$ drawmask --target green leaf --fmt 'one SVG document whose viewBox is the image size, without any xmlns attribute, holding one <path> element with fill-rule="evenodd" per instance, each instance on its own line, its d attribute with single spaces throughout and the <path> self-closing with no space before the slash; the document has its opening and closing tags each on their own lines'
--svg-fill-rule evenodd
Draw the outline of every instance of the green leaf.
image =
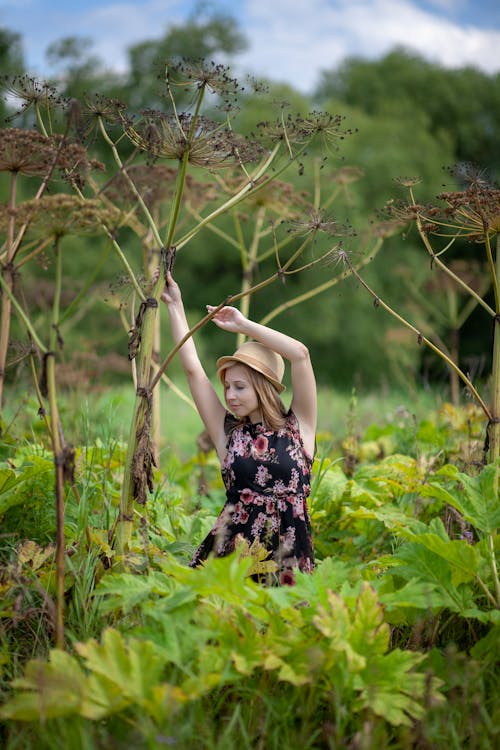
<svg viewBox="0 0 500 750">
<path fill-rule="evenodd" d="M 383 654 L 387 652 L 390 642 L 390 629 L 388 624 L 384 622 L 384 614 L 376 593 L 368 584 L 364 583 L 354 611 L 349 636 L 349 640 L 356 652 L 368 656 L 378 653 Z"/>
<path fill-rule="evenodd" d="M 436 481 L 430 482 L 423 490 L 422 494 L 433 496 L 442 500 L 458 510 L 469 523 L 476 529 L 486 534 L 493 534 L 500 525 L 500 506 L 498 489 L 500 474 L 500 467 L 494 464 L 489 464 L 476 476 L 469 476 L 461 472 L 454 466 L 448 465 L 440 469 L 436 474 Z M 449 486 L 442 486 L 445 482 Z"/>
<path fill-rule="evenodd" d="M 412 541 L 404 544 L 399 548 L 396 554 L 392 556 L 392 560 L 399 562 L 399 567 L 395 569 L 397 573 L 409 580 L 417 580 L 430 583 L 436 590 L 440 592 L 447 607 L 456 612 L 462 612 L 474 606 L 472 591 L 464 586 L 457 588 L 452 581 L 453 565 L 445 558 L 428 549 L 425 545 Z"/>
<path fill-rule="evenodd" d="M 0 710 L 0 717 L 4 719 L 12 719 L 24 721 L 43 720 L 72 714 L 78 712 L 83 699 L 86 683 L 86 678 L 75 657 L 56 649 L 50 652 L 50 660 L 46 662 L 35 660 L 28 662 L 23 677 L 13 681 L 12 685 L 18 691 Z"/>
<path fill-rule="evenodd" d="M 31 483 L 43 477 L 44 481 L 47 474 L 54 472 L 54 466 L 53 461 L 37 455 L 27 457 L 17 472 L 11 468 L 0 468 L 0 514 L 4 513 L 10 508 L 25 503 L 29 502 L 30 495 L 29 491 Z"/>
<path fill-rule="evenodd" d="M 108 627 L 103 634 L 101 644 L 94 640 L 76 644 L 76 649 L 83 658 L 86 666 L 90 672 L 105 679 L 105 684 L 113 684 L 123 695 L 131 700 L 140 704 L 150 697 L 152 686 L 159 681 L 165 662 L 152 642 L 133 639 L 127 642 L 119 631 Z"/>
<path fill-rule="evenodd" d="M 434 553 L 448 562 L 450 566 L 451 582 L 455 586 L 472 581 L 478 573 L 480 560 L 478 552 L 475 546 L 469 544 L 463 540 L 452 540 L 445 534 L 445 538 L 441 535 L 429 533 L 412 534 L 408 532 L 403 534 L 415 543 L 424 547 Z"/>
<path fill-rule="evenodd" d="M 101 612 L 108 612 L 120 610 L 126 613 L 141 603 L 147 601 L 153 594 L 164 595 L 169 595 L 175 587 L 175 582 L 163 573 L 159 572 L 153 572 L 146 576 L 142 576 L 126 573 L 121 574 L 109 573 L 101 579 L 95 591 L 95 595 L 103 598 L 100 606 Z"/>
</svg>

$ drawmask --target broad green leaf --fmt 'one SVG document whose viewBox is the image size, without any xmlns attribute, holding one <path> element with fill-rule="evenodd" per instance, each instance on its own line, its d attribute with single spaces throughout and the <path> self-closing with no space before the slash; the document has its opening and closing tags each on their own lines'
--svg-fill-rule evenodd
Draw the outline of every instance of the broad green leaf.
<svg viewBox="0 0 500 750">
<path fill-rule="evenodd" d="M 384 622 L 384 613 L 375 592 L 366 582 L 356 604 L 349 635 L 349 642 L 357 652 L 368 657 L 376 653 L 385 654 L 390 645 L 390 629 L 388 624 Z"/>
<path fill-rule="evenodd" d="M 95 591 L 95 595 L 102 598 L 100 606 L 102 612 L 121 610 L 126 613 L 142 602 L 155 594 L 164 595 L 170 594 L 175 586 L 175 582 L 163 573 L 159 572 L 152 572 L 148 576 L 125 573 L 121 574 L 113 573 L 106 574 L 100 581 Z"/>
<path fill-rule="evenodd" d="M 408 533 L 404 534 L 416 544 L 421 545 L 445 560 L 450 564 L 451 581 L 454 586 L 458 586 L 462 583 L 466 583 L 474 580 L 479 568 L 479 556 L 476 547 L 463 540 L 450 540 L 448 536 L 444 539 L 436 534 L 428 533 L 413 534 Z"/>
<path fill-rule="evenodd" d="M 91 673 L 104 677 L 107 682 L 112 683 L 120 689 L 123 695 L 139 703 L 143 701 L 149 696 L 152 686 L 159 681 L 165 663 L 152 642 L 133 639 L 126 641 L 120 632 L 112 628 L 108 628 L 103 632 L 101 644 L 93 639 L 76 645 L 77 650 L 84 660 L 86 666 Z"/>
<path fill-rule="evenodd" d="M 395 569 L 398 574 L 410 580 L 414 579 L 429 583 L 441 592 L 447 607 L 456 612 L 462 612 L 475 604 L 470 590 L 463 586 L 457 589 L 452 580 L 452 566 L 449 561 L 420 544 L 413 542 L 407 542 L 400 547 L 392 559 L 400 563 L 400 567 Z"/>
<path fill-rule="evenodd" d="M 86 678 L 75 657 L 55 648 L 50 654 L 50 661 L 33 660 L 27 663 L 24 676 L 13 681 L 13 686 L 18 692 L 0 708 L 0 716 L 4 719 L 11 719 L 27 721 L 48 719 L 78 713 L 85 692 Z"/>
<path fill-rule="evenodd" d="M 317 610 L 317 614 L 313 616 L 312 621 L 315 626 L 328 640 L 329 647 L 332 651 L 345 653 L 350 669 L 354 671 L 361 670 L 365 665 L 366 661 L 363 655 L 357 653 L 349 641 L 349 636 L 351 628 L 351 618 L 347 607 L 341 597 L 329 590 L 327 594 L 328 600 L 328 608 L 318 604 Z"/>
<path fill-rule="evenodd" d="M 22 465 L 14 470 L 10 468 L 0 468 L 0 514 L 4 513 L 10 508 L 25 503 L 29 502 L 29 489 L 32 482 L 43 478 L 44 483 L 46 481 L 47 475 L 54 472 L 54 466 L 53 461 L 41 456 L 33 455 L 25 459 Z"/>
<path fill-rule="evenodd" d="M 500 467 L 490 463 L 476 476 L 472 476 L 459 472 L 456 466 L 446 465 L 435 474 L 436 479 L 424 488 L 423 493 L 440 499 L 458 510 L 469 523 L 484 534 L 493 534 L 500 525 L 500 498 L 498 490 L 500 479 Z M 450 484 L 451 479 L 452 486 L 443 486 L 444 481 Z"/>
<path fill-rule="evenodd" d="M 385 575 L 382 583 L 377 589 L 378 594 L 380 601 L 389 613 L 399 608 L 408 609 L 417 609 L 427 611 L 432 608 L 441 608 L 446 606 L 449 602 L 449 597 L 445 594 L 434 583 L 413 579 L 411 579 L 401 587 L 395 587 L 391 576 Z"/>
<path fill-rule="evenodd" d="M 433 702 L 442 702 L 444 698 L 439 691 L 439 682 L 434 679 L 429 680 L 426 675 L 415 671 L 416 667 L 423 661 L 424 655 L 409 651 L 395 649 L 383 656 L 377 656 L 368 662 L 366 670 L 356 676 L 356 684 L 363 684 L 360 694 L 362 705 L 369 708 L 392 724 L 410 726 L 414 720 L 422 718 L 425 712 L 424 699 L 432 698 Z"/>
</svg>

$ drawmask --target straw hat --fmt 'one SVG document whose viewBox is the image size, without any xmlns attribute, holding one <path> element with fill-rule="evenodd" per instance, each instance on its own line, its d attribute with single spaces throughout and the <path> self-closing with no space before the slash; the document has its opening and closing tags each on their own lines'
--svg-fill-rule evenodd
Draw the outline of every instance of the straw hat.
<svg viewBox="0 0 500 750">
<path fill-rule="evenodd" d="M 278 354 L 260 343 L 253 341 L 248 341 L 239 347 L 233 355 L 220 357 L 217 361 L 218 375 L 222 380 L 224 371 L 234 363 L 241 363 L 262 374 L 275 386 L 279 393 L 285 390 L 285 386 L 281 382 L 284 374 L 285 366 L 283 358 Z"/>
</svg>

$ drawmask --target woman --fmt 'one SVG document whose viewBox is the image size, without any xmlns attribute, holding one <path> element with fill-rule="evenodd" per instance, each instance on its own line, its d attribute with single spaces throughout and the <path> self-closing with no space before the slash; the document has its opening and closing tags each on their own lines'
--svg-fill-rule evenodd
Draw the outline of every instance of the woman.
<svg viewBox="0 0 500 750">
<path fill-rule="evenodd" d="M 251 338 L 232 355 L 217 360 L 218 374 L 223 384 L 225 405 L 220 400 L 201 364 L 192 336 L 181 346 L 179 354 L 194 401 L 219 458 L 226 491 L 226 503 L 214 527 L 197 550 L 190 564 L 196 567 L 210 555 L 223 556 L 232 552 L 241 536 L 251 543 L 257 540 L 266 547 L 275 563 L 280 583 L 294 583 L 294 568 L 309 572 L 315 567 L 307 500 L 310 489 L 311 467 L 315 444 L 317 401 L 315 379 L 307 348 L 300 342 L 284 334 L 250 320 L 234 307 L 224 306 L 212 319 L 221 330 Z M 174 342 L 179 342 L 189 330 L 179 287 L 169 272 L 161 298 L 168 308 Z M 285 389 L 282 382 L 285 367 L 283 357 L 290 362 L 293 394 L 289 411 L 285 409 L 279 394 Z M 207 311 L 212 312 L 215 308 L 207 304 Z"/>
</svg>

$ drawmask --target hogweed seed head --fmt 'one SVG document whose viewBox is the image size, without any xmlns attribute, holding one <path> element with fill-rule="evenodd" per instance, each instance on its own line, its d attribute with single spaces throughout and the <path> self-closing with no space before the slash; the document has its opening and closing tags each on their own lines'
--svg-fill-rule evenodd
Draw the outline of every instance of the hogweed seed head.
<svg viewBox="0 0 500 750">
<path fill-rule="evenodd" d="M 43 238 L 52 237 L 56 239 L 69 235 L 94 235 L 100 233 L 103 229 L 103 225 L 109 228 L 116 228 L 124 223 L 123 213 L 116 209 L 104 206 L 97 199 L 82 199 L 76 196 L 64 194 L 57 194 L 23 202 L 15 209 L 10 212 L 6 206 L 0 206 L 0 227 L 5 225 L 10 216 L 14 215 L 18 226 L 28 224 L 27 237 Z"/>
<path fill-rule="evenodd" d="M 85 148 L 78 144 L 65 141 L 62 135 L 45 136 L 35 131 L 15 128 L 0 129 L 0 171 L 23 174 L 29 176 L 46 176 L 54 166 L 59 170 L 74 176 L 83 174 L 92 166 L 97 166 L 95 162 L 89 162 Z"/>
<path fill-rule="evenodd" d="M 69 100 L 63 97 L 58 93 L 56 88 L 31 76 L 25 75 L 17 76 L 2 76 L 0 79 L 0 86 L 4 91 L 6 96 L 10 99 L 20 102 L 20 108 L 6 120 L 9 121 L 24 113 L 33 106 L 40 106 L 51 109 L 56 108 L 63 109 L 67 107 Z"/>
<path fill-rule="evenodd" d="M 262 147 L 256 142 L 238 134 L 203 116 L 194 119 L 192 115 L 185 113 L 177 117 L 153 110 L 147 110 L 139 124 L 126 126 L 125 131 L 132 143 L 154 159 L 163 158 L 181 161 L 187 153 L 189 162 L 194 166 L 210 168 L 222 168 L 259 160 L 264 152 Z"/>
</svg>

